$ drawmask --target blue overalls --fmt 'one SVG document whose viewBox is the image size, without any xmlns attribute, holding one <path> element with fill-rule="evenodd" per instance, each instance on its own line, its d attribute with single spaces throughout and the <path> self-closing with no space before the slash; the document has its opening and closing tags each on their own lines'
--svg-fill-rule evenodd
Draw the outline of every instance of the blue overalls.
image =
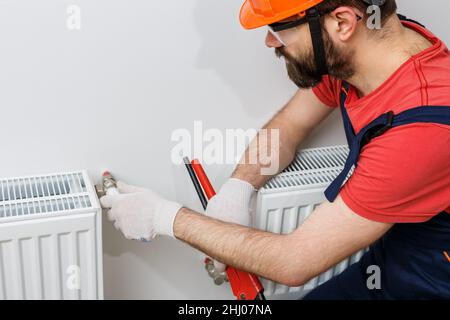
<svg viewBox="0 0 450 320">
<path fill-rule="evenodd" d="M 394 225 L 384 236 L 371 246 L 369 250 L 359 261 L 334 278 L 318 287 L 303 299 L 308 300 L 326 300 L 417 299 L 450 299 L 450 263 L 444 252 L 450 253 L 450 213 L 442 212 L 426 223 L 407 223 Z M 345 106 L 349 84 L 344 82 L 341 94 L 340 105 L 350 152 L 343 170 L 324 193 L 331 203 L 335 200 L 352 167 L 356 166 L 362 147 L 391 128 L 418 122 L 434 123 L 450 125 L 450 107 L 436 106 L 428 106 L 411 109 L 397 115 L 391 112 L 380 116 L 355 135 L 354 131 Z M 381 289 L 369 289 L 367 283 L 370 276 L 374 274 L 368 267 L 373 265 L 378 266 L 381 273 Z"/>
</svg>

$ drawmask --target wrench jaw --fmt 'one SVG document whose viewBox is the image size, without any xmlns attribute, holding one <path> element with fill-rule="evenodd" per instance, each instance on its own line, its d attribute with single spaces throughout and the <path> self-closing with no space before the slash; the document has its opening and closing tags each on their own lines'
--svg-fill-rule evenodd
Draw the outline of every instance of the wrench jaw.
<svg viewBox="0 0 450 320">
<path fill-rule="evenodd" d="M 226 272 L 225 271 L 221 272 L 217 271 L 214 265 L 214 261 L 206 257 L 205 262 L 205 268 L 209 276 L 213 279 L 214 283 L 218 286 L 222 285 L 224 282 L 228 282 L 228 277 Z"/>
</svg>

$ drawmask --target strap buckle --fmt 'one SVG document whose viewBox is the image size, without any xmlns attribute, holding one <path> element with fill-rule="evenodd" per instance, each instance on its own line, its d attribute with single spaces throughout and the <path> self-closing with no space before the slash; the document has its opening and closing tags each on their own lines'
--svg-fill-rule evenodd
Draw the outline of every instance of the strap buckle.
<svg viewBox="0 0 450 320">
<path fill-rule="evenodd" d="M 362 141 L 362 146 L 364 146 L 369 143 L 372 139 L 376 138 L 382 135 L 392 128 L 395 115 L 393 111 L 391 111 L 383 115 L 386 119 L 386 123 L 380 126 L 375 127 L 371 130 L 367 132 L 367 133 Z"/>
</svg>

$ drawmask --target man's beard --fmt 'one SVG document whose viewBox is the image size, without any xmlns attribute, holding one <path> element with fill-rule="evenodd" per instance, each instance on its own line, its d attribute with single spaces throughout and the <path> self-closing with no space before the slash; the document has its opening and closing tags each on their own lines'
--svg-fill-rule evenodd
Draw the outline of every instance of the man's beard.
<svg viewBox="0 0 450 320">
<path fill-rule="evenodd" d="M 294 56 L 287 52 L 285 47 L 275 48 L 276 57 L 284 57 L 289 78 L 300 88 L 311 88 L 317 86 L 322 80 L 322 75 L 318 72 L 318 68 L 316 64 L 313 48 L 310 48 L 307 53 L 300 53 Z M 323 36 L 328 72 L 332 76 L 338 79 L 347 79 L 355 74 L 352 62 L 352 52 L 343 52 L 343 50 L 338 50 L 333 43 L 327 32 L 323 31 Z"/>
</svg>

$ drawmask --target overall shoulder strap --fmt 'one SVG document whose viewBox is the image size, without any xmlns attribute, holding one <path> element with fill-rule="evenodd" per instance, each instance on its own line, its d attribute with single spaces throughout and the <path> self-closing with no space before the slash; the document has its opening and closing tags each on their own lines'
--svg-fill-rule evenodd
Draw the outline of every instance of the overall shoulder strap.
<svg viewBox="0 0 450 320">
<path fill-rule="evenodd" d="M 406 21 L 414 23 L 419 25 L 424 28 L 427 28 L 424 25 L 417 21 L 412 19 L 410 19 L 405 16 L 401 14 L 397 14 L 398 18 L 402 21 Z"/>
<path fill-rule="evenodd" d="M 343 170 L 329 186 L 325 192 L 326 198 L 332 203 L 338 195 L 341 188 L 349 174 L 353 166 L 357 166 L 361 149 L 373 139 L 380 136 L 392 128 L 415 123 L 435 123 L 450 126 L 450 106 L 422 106 L 407 110 L 395 116 L 392 111 L 382 115 L 373 121 L 359 132 L 354 138 L 350 147 L 350 151 L 345 164 Z"/>
<path fill-rule="evenodd" d="M 354 130 L 350 119 L 346 109 L 345 105 L 350 87 L 349 83 L 345 82 L 347 81 L 342 81 L 342 83 L 340 95 L 340 108 L 341 110 L 344 127 L 345 132 L 347 140 L 349 146 L 351 146 L 353 140 L 355 136 Z"/>
<path fill-rule="evenodd" d="M 422 106 L 411 109 L 405 111 L 401 113 L 394 117 L 393 123 L 393 127 L 414 123 L 433 123 L 446 125 L 450 125 L 450 106 Z"/>
</svg>

